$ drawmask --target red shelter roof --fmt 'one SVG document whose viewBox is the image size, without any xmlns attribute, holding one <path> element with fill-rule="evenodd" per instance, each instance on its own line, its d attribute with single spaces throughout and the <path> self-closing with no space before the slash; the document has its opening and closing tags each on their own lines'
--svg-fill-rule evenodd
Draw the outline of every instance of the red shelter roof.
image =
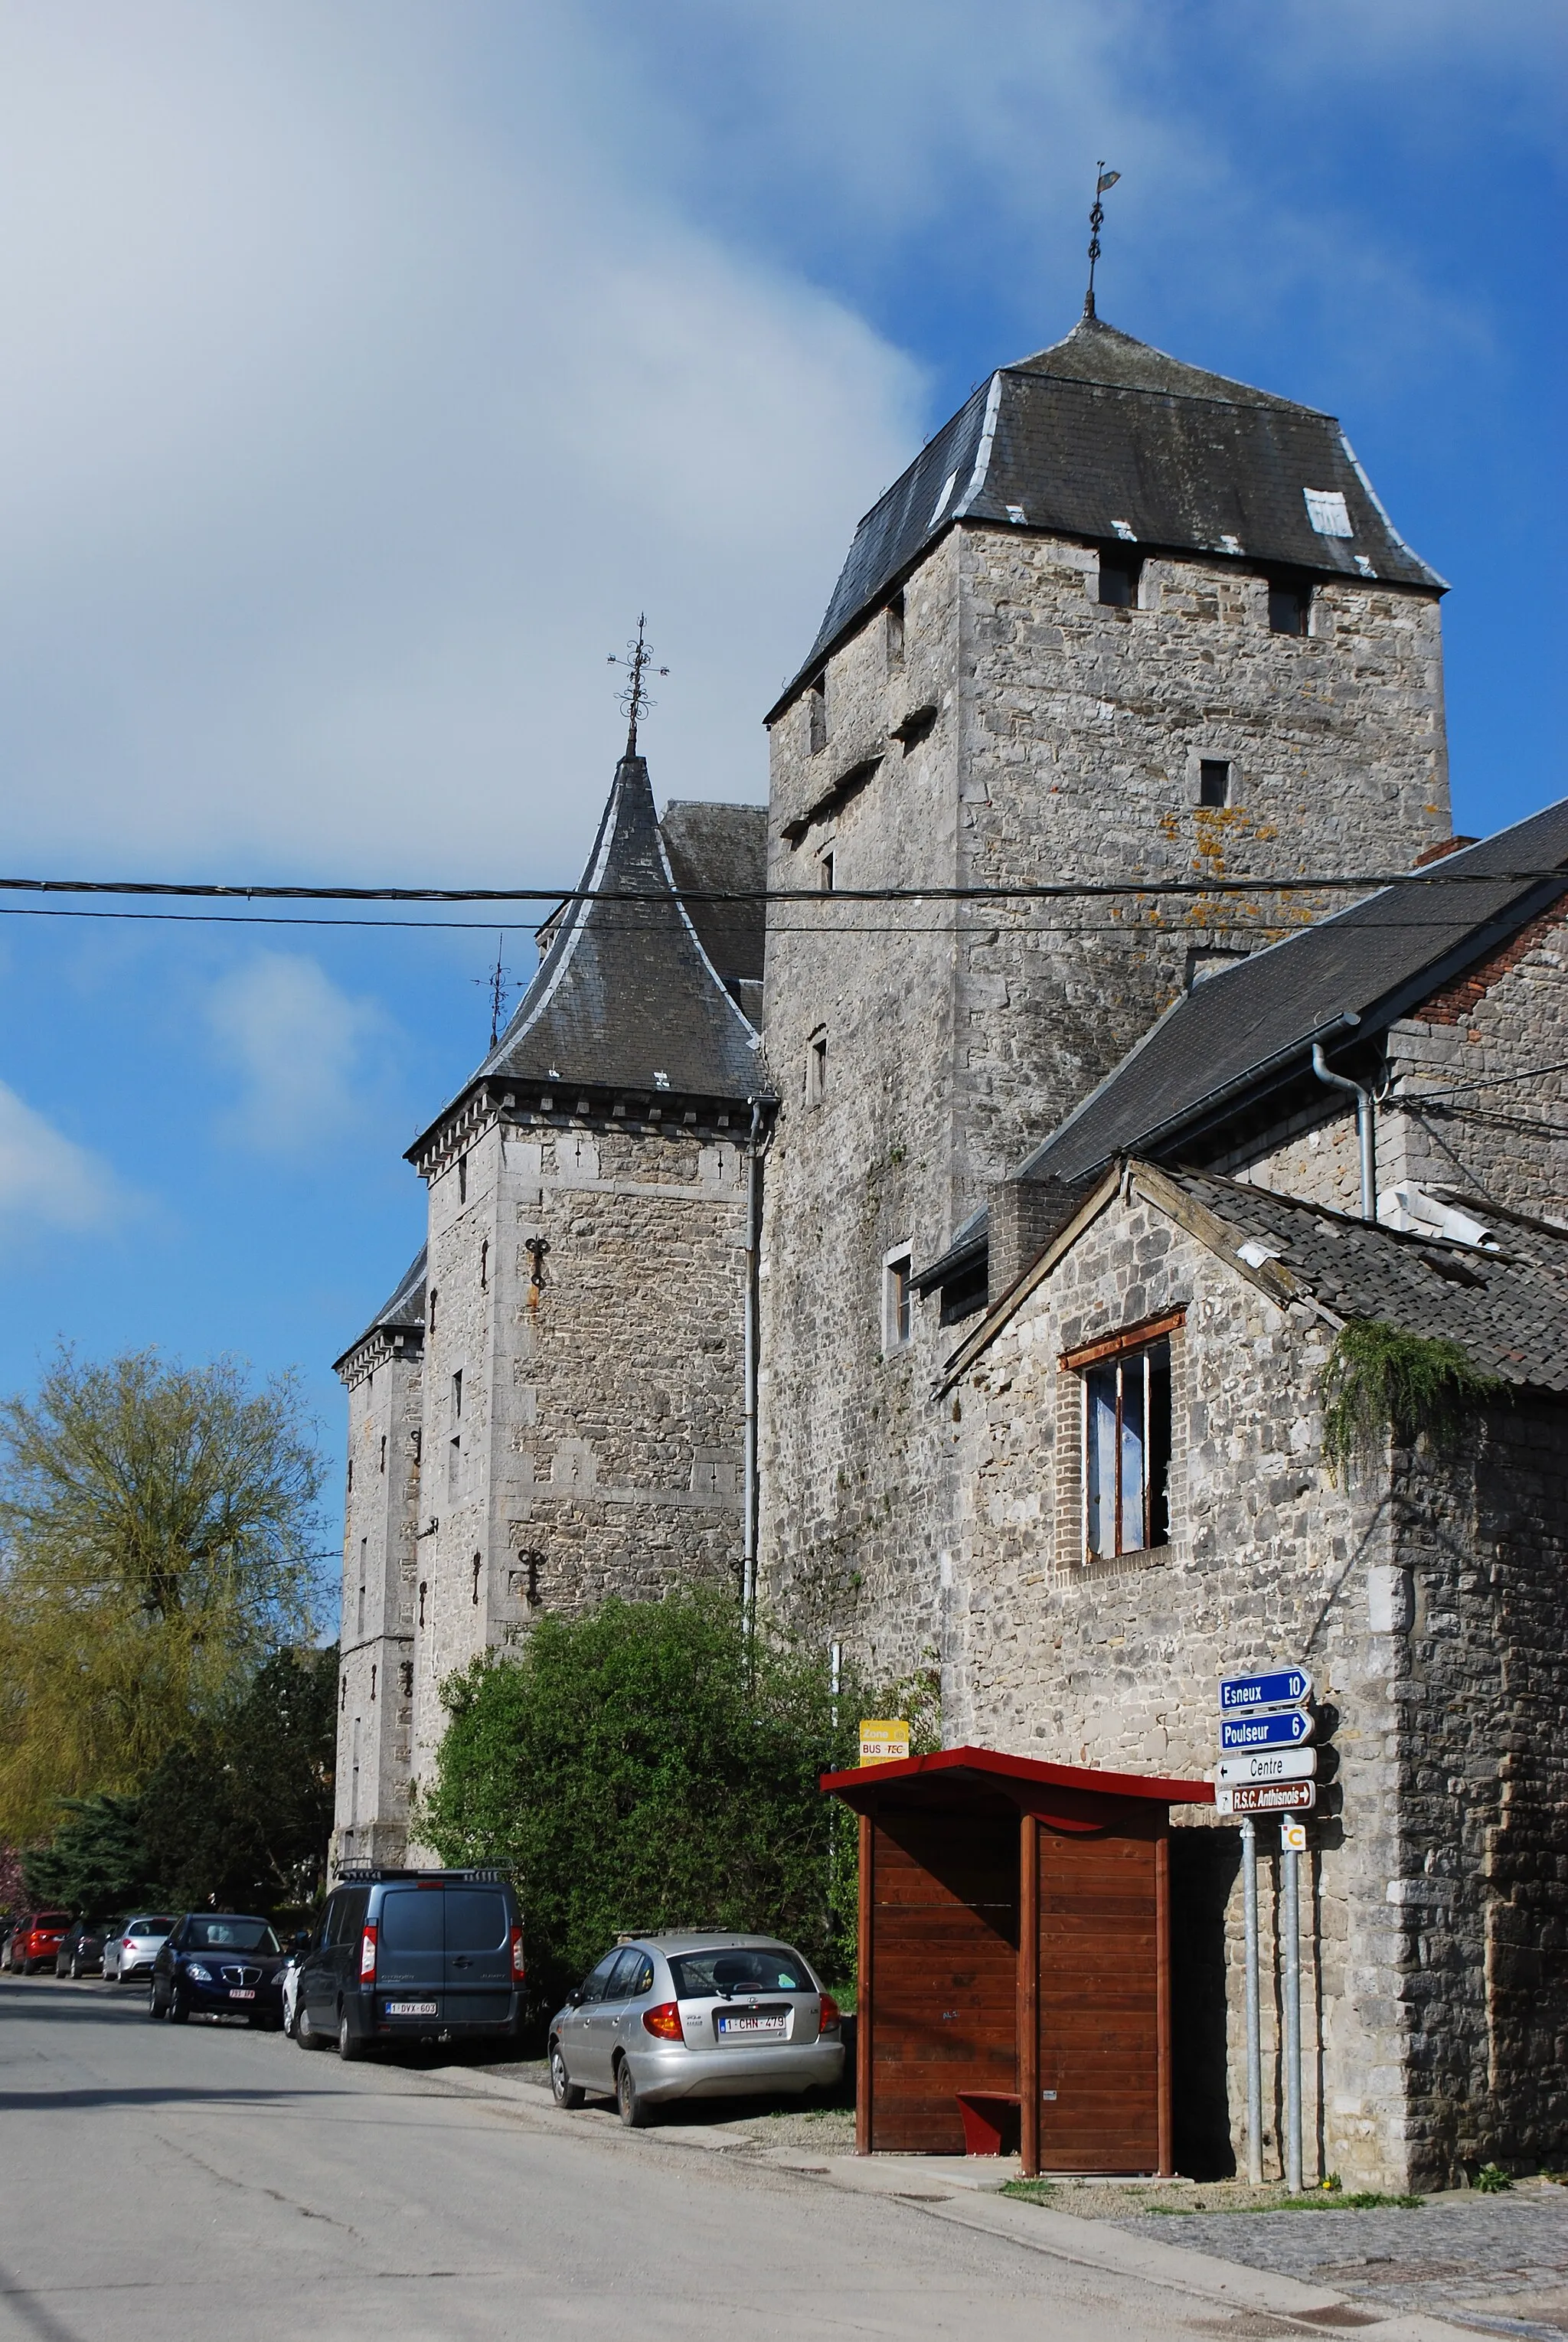
<svg viewBox="0 0 1568 2342">
<path fill-rule="evenodd" d="M 1213 1803 L 1215 1790 L 1209 1781 L 1124 1773 L 1094 1767 L 1060 1765 L 974 1746 L 963 1746 L 901 1760 L 822 1775 L 819 1787 L 824 1793 L 844 1795 L 853 1803 L 855 1796 L 934 1776 L 948 1776 L 954 1783 L 994 1788 L 1004 1793 L 1045 1789 L 1065 1789 L 1104 1796 L 1138 1797 L 1165 1803 Z"/>
</svg>

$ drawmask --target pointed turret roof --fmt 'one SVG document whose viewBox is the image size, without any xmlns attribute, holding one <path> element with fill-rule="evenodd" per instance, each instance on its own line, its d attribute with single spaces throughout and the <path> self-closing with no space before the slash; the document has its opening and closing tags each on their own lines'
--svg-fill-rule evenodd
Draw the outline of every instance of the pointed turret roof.
<svg viewBox="0 0 1568 2342">
<path fill-rule="evenodd" d="M 758 1035 L 727 990 L 678 895 L 658 823 L 646 761 L 629 752 L 619 764 L 576 899 L 566 904 L 545 956 L 502 1036 L 458 1096 L 497 1079 L 551 1088 L 609 1090 L 651 1097 L 667 1090 L 683 1096 L 742 1103 L 767 1093 Z M 409 1152 L 417 1159 L 429 1132 Z"/>
<path fill-rule="evenodd" d="M 955 523 L 984 522 L 1170 552 L 1193 552 L 1309 573 L 1367 577 L 1441 593 L 1445 582 L 1399 537 L 1334 416 L 1179 361 L 1088 315 L 1062 341 L 988 377 L 861 522 L 815 644 L 768 720 L 779 715 L 830 654 Z"/>
</svg>

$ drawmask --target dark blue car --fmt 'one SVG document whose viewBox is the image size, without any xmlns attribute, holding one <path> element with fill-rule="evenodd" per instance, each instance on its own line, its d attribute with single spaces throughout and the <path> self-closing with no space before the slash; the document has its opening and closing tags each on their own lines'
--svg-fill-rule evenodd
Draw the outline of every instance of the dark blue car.
<svg viewBox="0 0 1568 2342">
<path fill-rule="evenodd" d="M 245 2017 L 254 2026 L 275 2028 L 282 2024 L 282 1973 L 286 1957 L 269 1922 L 261 1917 L 225 1912 L 205 1911 L 185 1914 L 160 1948 L 154 1963 L 148 2016 L 182 2024 L 194 2013 Z"/>
</svg>

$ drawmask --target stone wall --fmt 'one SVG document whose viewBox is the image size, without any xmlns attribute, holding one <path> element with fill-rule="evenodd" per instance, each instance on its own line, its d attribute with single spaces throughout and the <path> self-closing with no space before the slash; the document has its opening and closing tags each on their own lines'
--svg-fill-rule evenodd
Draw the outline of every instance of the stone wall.
<svg viewBox="0 0 1568 2342">
<path fill-rule="evenodd" d="M 411 1736 L 416 1528 L 421 1470 L 422 1367 L 417 1337 L 406 1337 L 398 1348 L 388 1337 L 373 1336 L 348 1359 L 349 1461 L 340 1626 L 339 1726 L 332 1860 L 335 1867 L 348 1860 L 401 1860 L 405 1847 Z"/>
<path fill-rule="evenodd" d="M 628 1126 L 587 1112 L 484 1121 L 458 1158 L 431 1177 L 424 1432 L 427 1468 L 415 1618 L 415 1777 L 426 1776 L 445 1726 L 441 1683 L 484 1650 L 516 1638 L 546 1612 L 575 1612 L 614 1592 L 638 1598 L 702 1576 L 739 1576 L 742 1524 L 746 1160 L 739 1134 L 719 1126 Z"/>
<path fill-rule="evenodd" d="M 1389 1028 L 1386 1048 L 1389 1095 L 1377 1112 L 1379 1192 L 1403 1182 L 1458 1191 L 1507 1209 L 1568 1222 L 1568 922 L 1557 914 L 1533 921 L 1510 943 Z M 1359 1166 L 1353 1106 L 1325 1089 L 1322 1099 L 1293 1097 L 1273 1125 L 1205 1156 L 1216 1171 L 1353 1214 L 1359 1211 Z"/>
<path fill-rule="evenodd" d="M 820 710 L 803 692 L 772 726 L 771 885 L 815 886 L 831 851 L 834 888 L 1250 876 L 1404 863 L 1449 829 L 1437 605 L 1430 596 L 1339 580 L 1317 592 L 1310 637 L 1271 634 L 1263 581 L 1220 562 L 1148 560 L 1136 610 L 1100 605 L 1096 549 L 1024 531 L 962 526 L 940 541 L 904 586 L 901 656 L 878 610 L 826 666 Z M 884 1283 L 888 1256 L 906 1247 L 918 1266 L 938 1256 L 993 1186 L 1124 1053 L 1185 982 L 1191 952 L 1248 947 L 1327 904 L 1248 896 L 1038 904 L 790 904 L 769 921 L 765 1042 L 781 1106 L 770 1168 L 764 1251 L 762 1577 L 768 1598 L 798 1630 L 846 1640 L 875 1675 L 914 1667 L 935 1636 L 958 1498 L 927 1390 L 958 1335 L 921 1303 L 907 1347 L 888 1348 Z M 1219 809 L 1197 805 L 1203 757 L 1231 762 L 1235 802 Z M 814 1040 L 826 1043 L 821 1100 L 807 1078 Z"/>
</svg>

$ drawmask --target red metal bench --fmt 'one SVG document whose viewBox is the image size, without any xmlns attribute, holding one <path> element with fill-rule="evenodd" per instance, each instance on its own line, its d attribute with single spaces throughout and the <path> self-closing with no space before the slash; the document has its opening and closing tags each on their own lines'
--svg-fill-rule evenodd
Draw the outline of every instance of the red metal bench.
<svg viewBox="0 0 1568 2342">
<path fill-rule="evenodd" d="M 964 2127 L 966 2156 L 993 2157 L 1019 2152 L 1021 2119 L 1021 2097 L 1016 2093 L 972 2091 L 956 2093 Z"/>
</svg>

